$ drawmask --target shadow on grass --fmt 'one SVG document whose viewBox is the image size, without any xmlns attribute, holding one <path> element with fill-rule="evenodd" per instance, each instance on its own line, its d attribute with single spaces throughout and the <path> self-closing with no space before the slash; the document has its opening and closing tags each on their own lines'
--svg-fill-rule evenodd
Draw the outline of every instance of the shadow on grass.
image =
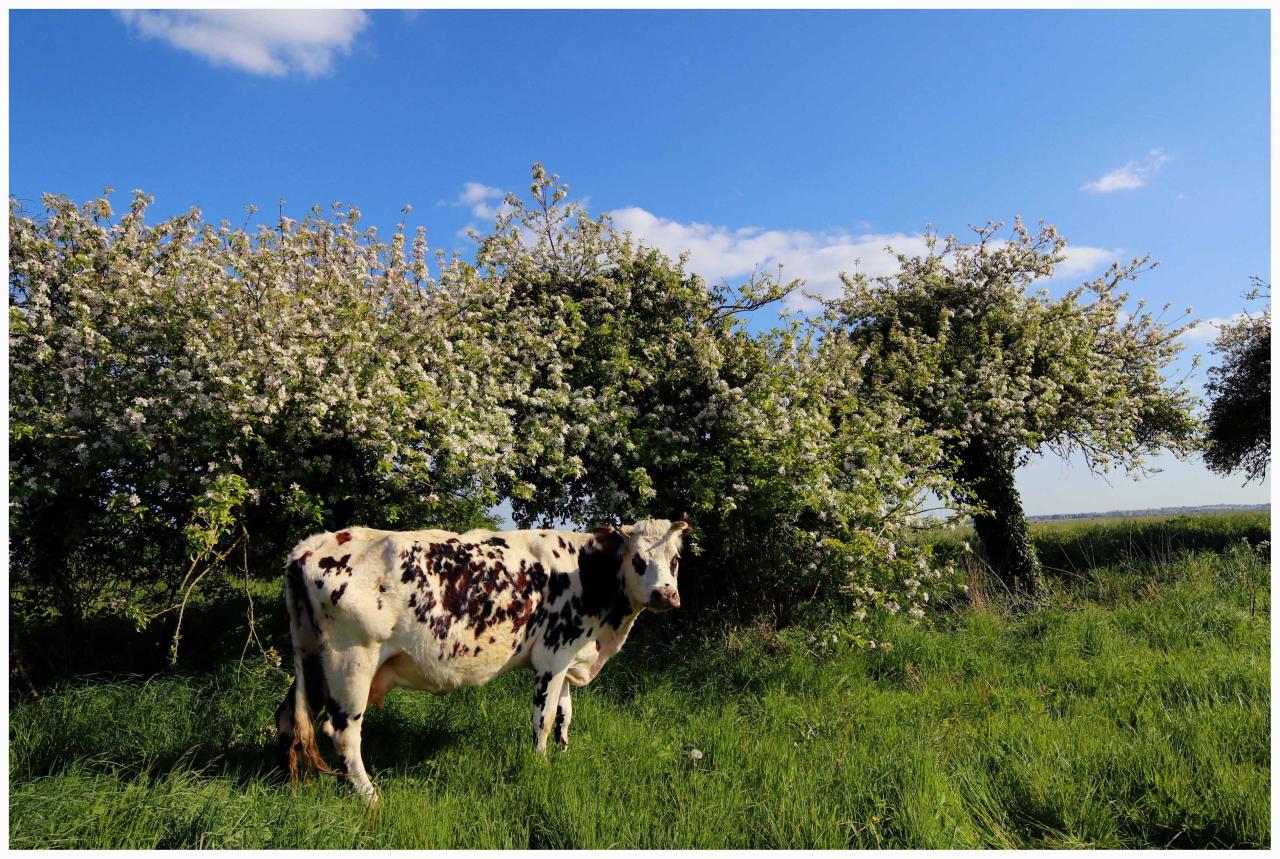
<svg viewBox="0 0 1280 859">
<path fill-rule="evenodd" d="M 173 773 L 192 772 L 245 787 L 252 783 L 288 784 L 274 731 L 274 710 L 289 688 L 285 673 L 260 663 L 251 668 L 205 673 L 163 674 L 145 678 L 86 676 L 53 687 L 38 700 L 28 700 L 10 713 L 11 777 L 26 779 L 55 775 L 73 766 L 82 771 L 130 775 L 158 781 Z M 363 760 L 371 770 L 396 770 L 406 763 L 426 760 L 457 742 L 456 736 L 441 717 L 430 717 L 426 723 L 407 714 L 378 714 L 364 734 Z M 321 752 L 335 769 L 338 758 L 326 736 L 317 736 Z"/>
</svg>

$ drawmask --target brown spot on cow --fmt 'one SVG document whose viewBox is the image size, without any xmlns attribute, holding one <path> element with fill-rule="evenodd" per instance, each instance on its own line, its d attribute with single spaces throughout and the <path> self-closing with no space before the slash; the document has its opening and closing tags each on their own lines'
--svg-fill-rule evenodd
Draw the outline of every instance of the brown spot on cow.
<svg viewBox="0 0 1280 859">
<path fill-rule="evenodd" d="M 349 542 L 352 538 L 351 534 L 347 531 L 343 531 L 336 534 L 335 538 L 338 544 L 341 545 Z"/>
<path fill-rule="evenodd" d="M 348 554 L 338 559 L 331 557 L 324 557 L 318 562 L 318 566 L 326 575 L 331 571 L 338 573 L 347 572 L 349 575 L 352 571 L 347 567 L 347 563 L 350 559 L 352 555 Z"/>
<path fill-rule="evenodd" d="M 512 624 L 512 632 L 518 634 L 521 628 L 527 624 L 532 614 L 532 606 L 531 602 L 520 600 L 513 600 L 509 607 L 509 614 Z"/>
</svg>

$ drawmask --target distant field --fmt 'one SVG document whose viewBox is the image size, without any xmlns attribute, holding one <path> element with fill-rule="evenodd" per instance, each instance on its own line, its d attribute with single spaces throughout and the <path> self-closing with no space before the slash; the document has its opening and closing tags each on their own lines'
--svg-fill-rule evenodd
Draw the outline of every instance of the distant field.
<svg viewBox="0 0 1280 859">
<path fill-rule="evenodd" d="M 1158 514 L 1123 516 L 1105 516 L 1065 519 L 1043 519 L 1029 520 L 1033 530 L 1047 530 L 1069 529 L 1073 526 L 1123 526 L 1127 524 L 1141 524 L 1159 522 L 1175 524 L 1179 522 L 1198 521 L 1220 522 L 1226 527 L 1234 527 L 1260 525 L 1266 528 L 1270 520 L 1270 511 L 1232 511 L 1184 514 Z"/>
<path fill-rule="evenodd" d="M 1270 515 L 1268 511 L 1193 514 L 1189 515 L 1035 521 L 1029 522 L 1029 529 L 1041 560 L 1048 570 L 1071 573 L 1111 563 L 1142 561 L 1172 561 L 1179 552 L 1204 550 L 1220 552 L 1242 541 L 1255 545 L 1270 538 Z M 972 528 L 939 529 L 922 532 L 918 540 L 933 544 L 948 554 L 958 555 L 964 542 L 974 540 Z"/>
<path fill-rule="evenodd" d="M 1269 567 L 1258 553 L 1239 546 L 1222 551 L 1176 549 L 1168 559 L 1142 554 L 1052 580 L 1046 605 L 1022 616 L 968 606 L 940 617 L 936 628 L 912 627 L 898 619 L 873 632 L 891 651 L 852 649 L 835 615 L 786 632 L 705 630 L 662 644 L 642 639 L 629 645 L 592 686 L 576 692 L 571 751 L 540 759 L 527 748 L 531 680 L 525 673 L 442 697 L 398 690 L 367 720 L 365 758 L 385 800 L 373 819 L 351 793 L 323 779 L 292 790 L 272 767 L 271 715 L 290 678 L 258 661 L 251 670 L 72 682 L 10 709 L 10 847 L 503 848 L 1270 847 Z M 1186 524 L 1194 534 L 1249 535 L 1257 520 Z"/>
</svg>

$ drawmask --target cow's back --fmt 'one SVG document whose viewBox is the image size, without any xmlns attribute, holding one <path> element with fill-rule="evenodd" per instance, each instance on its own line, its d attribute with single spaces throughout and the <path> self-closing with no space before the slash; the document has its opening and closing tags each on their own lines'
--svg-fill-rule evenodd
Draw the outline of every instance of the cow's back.
<svg viewBox="0 0 1280 859">
<path fill-rule="evenodd" d="M 437 530 L 397 532 L 357 527 L 312 536 L 301 542 L 291 556 L 291 567 L 296 565 L 323 635 L 335 648 L 377 644 L 384 659 L 397 658 L 397 669 L 406 685 L 437 691 L 482 683 L 505 670 L 529 661 L 528 635 L 545 595 L 552 559 L 541 532 L 470 531 L 462 534 Z"/>
</svg>

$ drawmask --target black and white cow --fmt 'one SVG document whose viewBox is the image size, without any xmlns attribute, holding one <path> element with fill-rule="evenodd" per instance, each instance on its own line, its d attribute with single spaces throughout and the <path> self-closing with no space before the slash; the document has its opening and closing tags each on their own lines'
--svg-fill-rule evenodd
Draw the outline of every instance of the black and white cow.
<svg viewBox="0 0 1280 859">
<path fill-rule="evenodd" d="M 679 607 L 677 572 L 688 521 L 643 520 L 630 526 L 600 528 L 589 534 L 550 530 L 445 532 L 436 530 L 395 532 L 358 527 L 312 536 L 295 547 L 285 568 L 285 592 L 294 650 L 295 682 L 276 714 L 279 740 L 286 764 L 295 779 L 301 767 L 329 772 L 316 746 L 311 717 L 323 708 L 328 715 L 322 729 L 332 740 L 353 785 L 372 802 L 377 800 L 360 753 L 362 716 L 392 688 L 399 686 L 440 693 L 463 686 L 479 685 L 512 668 L 528 665 L 535 672 L 533 738 L 536 749 L 544 752 L 549 732 L 565 750 L 572 713 L 569 687 L 588 684 L 624 642 L 638 614 L 646 609 L 663 611 Z"/>
</svg>

